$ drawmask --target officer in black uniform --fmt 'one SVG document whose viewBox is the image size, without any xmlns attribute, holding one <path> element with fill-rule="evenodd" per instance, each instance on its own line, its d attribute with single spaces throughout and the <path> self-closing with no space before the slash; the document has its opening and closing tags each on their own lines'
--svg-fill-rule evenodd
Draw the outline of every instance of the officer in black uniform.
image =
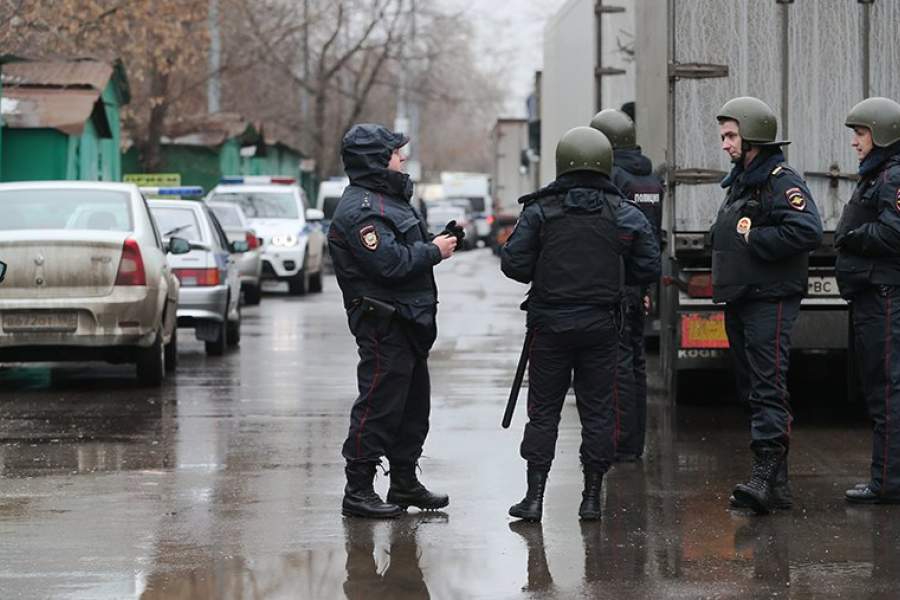
<svg viewBox="0 0 900 600">
<path fill-rule="evenodd" d="M 609 179 L 613 160 L 612 148 L 605 135 L 591 127 L 578 127 L 564 134 L 556 148 L 556 181 L 519 201 L 525 204 L 515 229 L 501 251 L 501 267 L 506 276 L 531 286 L 524 307 L 527 311 L 527 326 L 530 330 L 528 416 L 520 453 L 527 462 L 528 489 L 524 499 L 509 510 L 511 516 L 534 521 L 541 520 L 544 489 L 555 451 L 560 416 L 566 394 L 573 381 L 582 428 L 581 460 L 584 470 L 584 493 L 578 515 L 585 520 L 600 519 L 602 478 L 614 459 L 620 433 L 615 411 L 619 401 L 616 364 L 625 286 L 646 283 L 659 277 L 659 250 L 650 225 L 639 209 L 625 199 Z"/>
<path fill-rule="evenodd" d="M 418 480 L 415 471 L 429 427 L 430 389 L 427 356 L 436 337 L 437 292 L 432 267 L 453 254 L 458 240 L 451 235 L 439 235 L 432 239 L 414 206 L 409 205 L 413 187 L 408 175 L 401 171 L 404 158 L 400 151 L 409 138 L 377 124 L 354 125 L 342 139 L 342 161 L 350 181 L 335 212 L 328 236 L 329 247 L 348 316 L 350 331 L 356 337 L 360 358 L 357 372 L 359 395 L 351 411 L 349 432 L 343 447 L 347 481 L 343 503 L 343 515 L 367 517 L 396 517 L 408 506 L 434 510 L 448 505 L 448 496 L 429 492 Z M 382 455 L 389 459 L 391 484 L 386 503 L 374 492 L 373 479 Z"/>
<path fill-rule="evenodd" d="M 854 130 L 852 145 L 860 158 L 859 179 L 855 192 L 845 208 L 835 233 L 835 244 L 838 249 L 837 278 L 841 294 L 849 302 L 855 338 L 855 348 L 864 392 L 874 427 L 870 481 L 846 492 L 846 500 L 855 503 L 900 503 L 900 104 L 887 98 L 872 97 L 861 102 L 850 111 L 845 124 Z"/>
<path fill-rule="evenodd" d="M 661 249 L 662 200 L 664 195 L 664 185 L 653 172 L 652 162 L 642 152 L 636 141 L 634 122 L 625 112 L 613 109 L 606 109 L 596 114 L 590 125 L 605 134 L 613 146 L 614 154 L 611 181 L 626 197 L 638 206 L 650 222 L 658 244 Z M 624 329 L 620 357 L 620 368 L 633 372 L 633 385 L 631 390 L 622 390 L 621 419 L 623 434 L 616 457 L 620 461 L 631 461 L 640 459 L 643 454 L 645 442 L 647 406 L 647 388 L 644 334 L 645 318 L 650 306 L 650 291 L 648 286 L 629 286 L 627 293 L 627 325 Z"/>
<path fill-rule="evenodd" d="M 787 386 L 787 378 L 792 326 L 799 312 L 801 299 L 807 289 L 808 253 L 818 247 L 822 238 L 822 225 L 817 208 L 803 179 L 786 164 L 780 146 L 790 142 L 776 141 L 777 119 L 770 107 L 756 97 L 738 97 L 727 102 L 717 114 L 722 147 L 735 165 L 721 185 L 728 191 L 711 231 L 713 292 L 714 302 L 725 302 L 725 326 L 734 359 L 739 393 L 751 406 L 752 474 L 748 483 L 736 485 L 731 498 L 732 507 L 747 507 L 762 515 L 774 508 L 790 508 L 792 500 L 786 471 L 792 417 Z"/>
</svg>

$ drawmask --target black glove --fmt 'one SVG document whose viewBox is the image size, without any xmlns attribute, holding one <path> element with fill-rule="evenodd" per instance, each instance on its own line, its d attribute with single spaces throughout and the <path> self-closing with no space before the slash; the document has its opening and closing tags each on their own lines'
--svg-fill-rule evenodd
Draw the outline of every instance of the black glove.
<svg viewBox="0 0 900 600">
<path fill-rule="evenodd" d="M 760 215 L 762 211 L 762 204 L 757 200 L 748 200 L 745 204 L 741 210 L 741 216 L 749 217 L 752 221 L 756 221 Z"/>
<path fill-rule="evenodd" d="M 854 229 L 849 231 L 835 240 L 835 248 L 852 252 L 858 252 L 861 247 L 862 239 L 858 230 Z"/>
<path fill-rule="evenodd" d="M 465 232 L 463 228 L 457 224 L 455 220 L 452 220 L 447 223 L 444 230 L 438 235 L 451 235 L 457 239 L 457 246 L 461 248 L 465 236 Z"/>
</svg>

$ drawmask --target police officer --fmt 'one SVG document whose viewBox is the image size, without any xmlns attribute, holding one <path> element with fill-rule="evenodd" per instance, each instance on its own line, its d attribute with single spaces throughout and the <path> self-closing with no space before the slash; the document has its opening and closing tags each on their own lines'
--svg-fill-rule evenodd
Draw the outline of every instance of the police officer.
<svg viewBox="0 0 900 600">
<path fill-rule="evenodd" d="M 349 431 L 341 452 L 346 460 L 346 486 L 343 501 L 343 515 L 365 517 L 396 517 L 408 506 L 437 510 L 449 504 L 448 495 L 431 493 L 417 479 L 416 468 L 429 427 L 430 383 L 426 357 L 436 337 L 437 292 L 432 267 L 453 254 L 457 241 L 452 235 L 430 237 L 417 211 L 410 204 L 413 184 L 401 168 L 405 159 L 400 150 L 409 141 L 406 136 L 373 124 L 354 125 L 342 140 L 342 159 L 350 184 L 343 193 L 328 234 L 329 248 L 347 312 L 350 330 L 356 339 L 360 358 L 357 372 L 359 395 L 351 410 Z M 374 492 L 373 481 L 381 456 L 386 456 L 390 464 L 390 486 L 386 503 Z"/>
<path fill-rule="evenodd" d="M 792 417 L 786 381 L 792 328 L 807 288 L 808 255 L 822 240 L 822 224 L 815 204 L 803 179 L 787 165 L 780 147 L 790 142 L 776 140 L 777 119 L 770 107 L 756 97 L 738 97 L 726 102 L 717 115 L 722 148 L 735 166 L 721 184 L 728 191 L 711 230 L 713 293 L 714 302 L 725 303 L 725 326 L 735 365 L 739 393 L 749 404 L 751 411 L 752 474 L 749 482 L 735 486 L 730 502 L 735 507 L 746 507 L 761 515 L 775 508 L 790 508 L 792 501 L 787 474 L 787 455 Z"/>
<path fill-rule="evenodd" d="M 509 509 L 510 516 L 540 522 L 544 490 L 554 454 L 560 416 L 566 394 L 573 381 L 582 428 L 581 460 L 584 471 L 584 492 L 578 515 L 585 520 L 600 519 L 602 479 L 614 458 L 619 434 L 615 413 L 618 338 L 625 284 L 637 285 L 654 280 L 659 275 L 659 251 L 650 225 L 637 207 L 625 200 L 609 179 L 614 155 L 608 139 L 600 132 L 587 126 L 567 131 L 556 147 L 556 181 L 519 201 L 525 204 L 515 229 L 501 251 L 501 266 L 505 276 L 531 285 L 525 305 L 530 333 L 528 415 L 520 453 L 527 462 L 527 492 L 523 500 Z"/>
<path fill-rule="evenodd" d="M 637 205 L 648 219 L 660 248 L 662 215 L 661 211 L 664 188 L 661 181 L 653 172 L 653 165 L 636 144 L 634 121 L 623 110 L 607 109 L 597 113 L 590 123 L 592 127 L 604 133 L 610 141 L 614 151 L 611 181 L 626 197 Z M 650 292 L 648 287 L 629 286 L 627 296 L 627 322 L 623 332 L 620 367 L 633 373 L 633 387 L 629 390 L 622 389 L 622 401 L 620 405 L 622 436 L 617 454 L 617 460 L 626 461 L 638 460 L 643 454 L 646 428 L 647 388 L 644 333 L 645 317 L 650 306 Z"/>
<path fill-rule="evenodd" d="M 863 101 L 852 108 L 844 123 L 853 130 L 852 145 L 859 157 L 859 178 L 854 194 L 845 208 L 835 233 L 835 244 L 838 249 L 836 268 L 838 284 L 843 297 L 849 301 L 855 339 L 855 348 L 864 392 L 874 427 L 870 481 L 846 492 L 846 500 L 855 503 L 900 503 L 900 104 L 887 98 L 872 97 Z"/>
</svg>

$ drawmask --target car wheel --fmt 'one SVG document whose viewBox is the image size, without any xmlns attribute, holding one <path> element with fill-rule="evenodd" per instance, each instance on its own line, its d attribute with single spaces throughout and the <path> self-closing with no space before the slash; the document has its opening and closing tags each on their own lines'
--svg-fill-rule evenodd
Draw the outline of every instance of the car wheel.
<svg viewBox="0 0 900 600">
<path fill-rule="evenodd" d="M 292 295 L 302 295 L 306 294 L 309 288 L 309 280 L 306 269 L 304 264 L 304 267 L 288 281 L 289 289 L 289 293 Z"/>
<path fill-rule="evenodd" d="M 172 373 L 176 371 L 177 365 L 177 328 L 174 328 L 169 343 L 165 348 L 164 360 L 165 364 L 165 371 L 168 373 Z"/>
<path fill-rule="evenodd" d="M 247 305 L 256 305 L 260 304 L 261 300 L 261 287 L 258 285 L 254 286 L 247 286 L 244 290 L 244 300 Z"/>
<path fill-rule="evenodd" d="M 165 376 L 165 349 L 162 340 L 162 335 L 158 332 L 152 345 L 146 348 L 137 348 L 136 370 L 139 383 L 146 386 L 160 386 Z"/>
<path fill-rule="evenodd" d="M 219 331 L 216 340 L 205 342 L 205 350 L 207 355 L 212 356 L 222 356 L 225 352 L 227 346 L 228 332 L 228 322 L 225 318 L 218 326 Z"/>
<path fill-rule="evenodd" d="M 241 320 L 240 309 L 238 306 L 238 316 L 236 321 L 227 321 L 227 345 L 231 347 L 239 346 L 241 334 Z"/>
<path fill-rule="evenodd" d="M 321 293 L 323 290 L 323 274 L 321 270 L 310 277 L 309 284 L 309 291 L 315 293 Z"/>
</svg>

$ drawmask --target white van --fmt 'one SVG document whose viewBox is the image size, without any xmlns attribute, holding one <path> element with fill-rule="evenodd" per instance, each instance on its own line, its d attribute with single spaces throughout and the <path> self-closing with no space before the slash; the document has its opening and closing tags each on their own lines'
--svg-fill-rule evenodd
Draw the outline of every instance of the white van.
<svg viewBox="0 0 900 600">
<path fill-rule="evenodd" d="M 316 207 L 324 213 L 324 221 L 323 225 L 326 230 L 332 218 L 340 200 L 344 190 L 349 184 L 349 178 L 344 177 L 338 178 L 331 178 L 320 183 L 316 200 Z"/>
</svg>

